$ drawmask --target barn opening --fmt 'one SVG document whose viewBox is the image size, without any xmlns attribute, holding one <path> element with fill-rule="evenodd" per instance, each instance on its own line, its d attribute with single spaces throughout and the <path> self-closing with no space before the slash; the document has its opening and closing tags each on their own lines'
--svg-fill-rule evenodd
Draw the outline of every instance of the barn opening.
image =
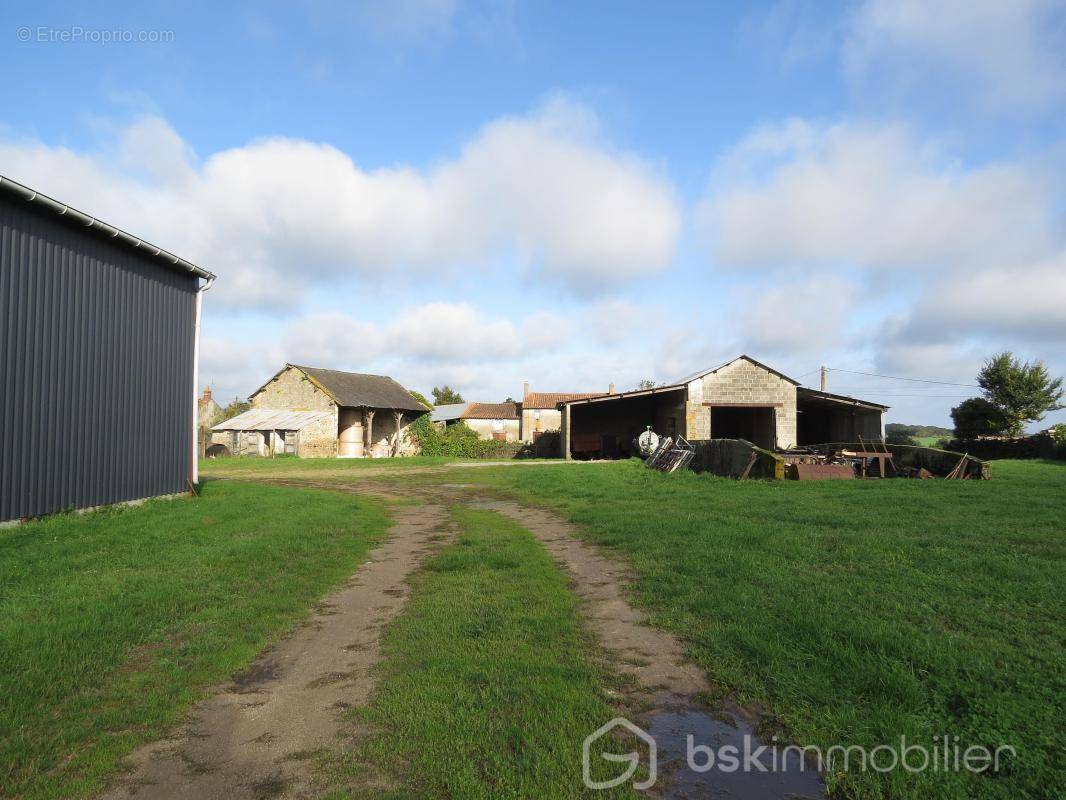
<svg viewBox="0 0 1066 800">
<path fill-rule="evenodd" d="M 769 450 L 776 446 L 776 407 L 768 404 L 739 406 L 727 404 L 711 405 L 711 421 L 710 426 L 711 438 L 720 439 L 742 439 Z"/>
<path fill-rule="evenodd" d="M 835 395 L 802 387 L 797 390 L 797 443 L 802 446 L 830 443 L 858 442 L 859 438 L 868 441 L 879 441 L 882 435 L 881 425 L 884 406 L 840 395 Z"/>
<path fill-rule="evenodd" d="M 661 435 L 671 436 L 684 433 L 685 417 L 685 387 L 655 389 L 601 397 L 592 402 L 578 401 L 569 405 L 570 413 L 569 432 L 571 456 L 575 458 L 628 458 L 637 452 L 632 442 L 649 427 Z"/>
</svg>

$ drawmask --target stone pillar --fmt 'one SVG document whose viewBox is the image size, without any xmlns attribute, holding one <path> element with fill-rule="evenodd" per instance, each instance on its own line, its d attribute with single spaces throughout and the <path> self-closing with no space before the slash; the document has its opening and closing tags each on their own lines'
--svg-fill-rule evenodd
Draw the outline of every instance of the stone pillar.
<svg viewBox="0 0 1066 800">
<path fill-rule="evenodd" d="M 371 409 L 365 409 L 363 413 L 364 435 L 364 457 L 369 458 L 373 458 L 373 439 L 372 428 L 375 411 Z"/>
<path fill-rule="evenodd" d="M 569 403 L 564 405 L 561 416 L 560 433 L 560 447 L 564 459 L 571 460 L 571 406 Z"/>
<path fill-rule="evenodd" d="M 396 429 L 394 445 L 393 446 L 393 457 L 398 457 L 400 453 L 402 431 L 403 411 L 398 409 L 394 411 Z"/>
</svg>

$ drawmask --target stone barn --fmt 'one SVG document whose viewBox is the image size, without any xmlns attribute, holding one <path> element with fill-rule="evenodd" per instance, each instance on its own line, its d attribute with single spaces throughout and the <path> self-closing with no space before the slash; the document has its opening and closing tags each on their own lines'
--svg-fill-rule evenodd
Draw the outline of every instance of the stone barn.
<svg viewBox="0 0 1066 800">
<path fill-rule="evenodd" d="M 649 389 L 560 402 L 560 437 L 564 456 L 623 458 L 632 454 L 632 440 L 649 427 L 660 435 L 681 436 L 689 440 L 744 439 L 762 448 L 783 450 L 798 445 L 856 441 L 858 437 L 878 441 L 882 434 L 882 416 L 887 406 L 803 387 L 797 381 L 743 354 L 724 365 L 689 375 L 673 384 Z"/>
<path fill-rule="evenodd" d="M 290 452 L 303 457 L 382 457 L 413 454 L 418 448 L 407 433 L 410 423 L 430 410 L 391 377 L 287 364 L 249 397 L 253 409 L 216 427 L 212 443 L 230 446 L 234 440 L 232 426 L 237 425 L 258 433 L 255 449 L 258 454 Z M 274 417 L 268 414 L 249 420 L 241 419 L 256 412 L 292 412 L 297 415 Z M 252 451 L 247 435 L 240 446 L 243 453 Z"/>
</svg>

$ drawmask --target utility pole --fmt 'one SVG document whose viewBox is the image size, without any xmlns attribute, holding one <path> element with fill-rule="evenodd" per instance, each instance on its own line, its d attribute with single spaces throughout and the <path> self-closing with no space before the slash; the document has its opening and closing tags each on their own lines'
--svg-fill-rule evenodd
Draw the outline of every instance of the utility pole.
<svg viewBox="0 0 1066 800">
<path fill-rule="evenodd" d="M 821 375 L 820 388 L 822 392 L 827 392 L 827 368 L 823 365 L 821 368 Z"/>
</svg>

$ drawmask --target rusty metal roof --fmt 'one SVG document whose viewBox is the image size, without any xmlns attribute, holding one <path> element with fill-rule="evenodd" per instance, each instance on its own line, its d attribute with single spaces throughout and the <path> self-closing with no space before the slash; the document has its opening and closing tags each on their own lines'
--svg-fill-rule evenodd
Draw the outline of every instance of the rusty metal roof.
<svg viewBox="0 0 1066 800">
<path fill-rule="evenodd" d="M 523 400 L 523 409 L 556 409 L 558 404 L 570 402 L 576 400 L 582 400 L 606 395 L 606 392 L 573 392 L 569 393 L 553 392 L 530 392 Z"/>
<path fill-rule="evenodd" d="M 466 419 L 518 419 L 517 405 L 513 403 L 475 403 L 470 403 L 466 411 L 462 413 L 461 418 Z"/>
<path fill-rule="evenodd" d="M 272 409 L 254 408 L 235 417 L 212 426 L 212 430 L 216 431 L 275 430 L 299 430 L 314 422 L 333 415 L 328 411 L 296 411 Z"/>
</svg>

